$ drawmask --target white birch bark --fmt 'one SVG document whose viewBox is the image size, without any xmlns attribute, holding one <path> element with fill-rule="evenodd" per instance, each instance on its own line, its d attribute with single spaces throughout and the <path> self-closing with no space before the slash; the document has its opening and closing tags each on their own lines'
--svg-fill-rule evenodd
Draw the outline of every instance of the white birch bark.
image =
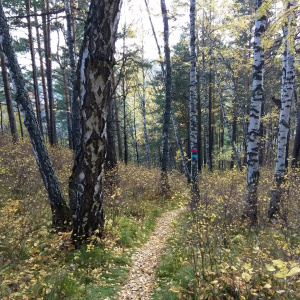
<svg viewBox="0 0 300 300">
<path fill-rule="evenodd" d="M 251 220 L 252 224 L 256 224 L 257 220 L 257 190 L 259 178 L 259 160 L 258 156 L 259 144 L 259 134 L 261 118 L 261 110 L 263 98 L 264 55 L 264 50 L 261 45 L 261 37 L 266 28 L 266 15 L 259 10 L 263 4 L 263 0 L 256 0 L 255 29 L 254 35 L 253 56 L 253 80 L 249 124 L 247 138 L 247 188 L 245 200 L 245 213 Z"/>
<path fill-rule="evenodd" d="M 284 177 L 286 173 L 286 160 L 288 155 L 287 150 L 288 139 L 290 127 L 290 117 L 295 78 L 295 56 L 293 52 L 293 40 L 291 27 L 292 25 L 292 14 L 289 14 L 287 23 L 283 27 L 283 41 L 285 49 L 283 54 L 282 71 L 281 96 L 281 107 L 279 121 L 278 132 L 277 155 L 275 171 L 275 181 L 276 185 L 275 189 L 271 191 L 271 199 L 269 211 L 269 218 L 274 218 L 276 213 L 279 212 L 279 205 L 281 193 L 279 189 L 281 184 L 284 180 Z M 288 3 L 288 9 L 295 5 L 296 0 Z"/>
</svg>

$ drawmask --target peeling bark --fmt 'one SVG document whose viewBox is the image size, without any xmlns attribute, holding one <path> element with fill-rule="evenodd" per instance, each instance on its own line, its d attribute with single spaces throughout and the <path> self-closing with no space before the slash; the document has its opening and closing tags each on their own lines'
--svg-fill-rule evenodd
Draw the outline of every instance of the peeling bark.
<svg viewBox="0 0 300 300">
<path fill-rule="evenodd" d="M 80 53 L 80 93 L 82 134 L 81 141 L 81 147 L 75 159 L 75 163 L 72 176 L 75 180 L 76 196 L 76 210 L 72 235 L 74 243 L 77 247 L 84 242 L 96 242 L 103 235 L 104 223 L 103 193 L 102 182 L 106 154 L 107 136 L 107 120 L 109 105 L 111 98 L 113 66 L 114 62 L 115 42 L 119 17 L 120 8 L 122 1 L 120 0 L 113 1 L 107 0 L 92 0 L 90 6 L 89 12 L 84 34 L 84 39 Z"/>
</svg>

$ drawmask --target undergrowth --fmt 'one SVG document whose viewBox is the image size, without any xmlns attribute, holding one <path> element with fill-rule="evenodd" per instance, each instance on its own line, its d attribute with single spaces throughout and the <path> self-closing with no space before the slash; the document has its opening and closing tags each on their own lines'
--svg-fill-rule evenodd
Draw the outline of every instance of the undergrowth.
<svg viewBox="0 0 300 300">
<path fill-rule="evenodd" d="M 300 240 L 299 231 L 300 201 L 299 178 L 293 170 L 288 174 L 283 191 L 281 206 L 281 216 L 276 223 L 270 223 L 267 218 L 267 212 L 269 204 L 269 193 L 273 180 L 273 174 L 272 170 L 263 169 L 260 176 L 259 197 L 259 225 L 255 228 L 251 228 L 247 222 L 242 219 L 244 205 L 245 183 L 245 174 L 236 170 L 210 174 L 201 174 L 200 186 L 201 196 L 200 204 L 195 210 L 185 213 L 173 225 L 175 231 L 169 240 L 157 271 L 158 280 L 152 299 L 300 299 Z"/>
<path fill-rule="evenodd" d="M 0 258 L 0 299 L 115 299 L 120 286 L 126 278 L 131 262 L 131 256 L 135 247 L 145 242 L 154 228 L 156 218 L 166 210 L 182 204 L 186 197 L 184 180 L 177 174 L 170 175 L 171 194 L 169 199 L 160 198 L 160 172 L 156 169 L 151 169 L 141 166 L 119 164 L 118 169 L 112 171 L 105 177 L 104 186 L 104 197 L 106 218 L 104 239 L 97 245 L 86 245 L 75 251 L 70 238 L 70 233 L 57 233 L 51 227 L 51 212 L 46 193 L 32 152 L 30 144 L 27 140 L 14 145 L 5 135 L 0 142 Z M 67 198 L 68 179 L 71 173 L 73 153 L 65 148 L 55 147 L 49 149 L 57 175 L 61 183 L 66 200 Z"/>
</svg>

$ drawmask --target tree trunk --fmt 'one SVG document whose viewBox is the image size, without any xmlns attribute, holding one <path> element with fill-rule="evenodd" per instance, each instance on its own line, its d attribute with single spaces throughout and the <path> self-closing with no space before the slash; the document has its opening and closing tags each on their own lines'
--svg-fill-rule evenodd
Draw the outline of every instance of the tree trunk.
<svg viewBox="0 0 300 300">
<path fill-rule="evenodd" d="M 163 122 L 162 145 L 162 152 L 161 175 L 161 179 L 162 193 L 165 194 L 167 193 L 169 189 L 167 172 L 168 158 L 168 151 L 169 129 L 170 118 L 171 104 L 171 90 L 172 84 L 171 63 L 169 41 L 169 30 L 167 8 L 166 10 L 165 0 L 161 0 L 161 7 L 163 19 L 164 27 L 164 41 L 165 63 L 166 68 L 165 83 L 165 103 L 163 117 Z"/>
<path fill-rule="evenodd" d="M 24 122 L 29 134 L 38 166 L 44 182 L 49 198 L 52 211 L 52 220 L 53 226 L 60 230 L 66 230 L 70 227 L 71 217 L 70 211 L 65 202 L 63 196 L 60 186 L 47 151 L 43 137 L 33 111 L 32 105 L 25 87 L 25 83 L 17 59 L 15 52 L 12 46 L 12 40 L 9 33 L 9 29 L 3 10 L 2 4 L 0 2 L 0 33 L 3 50 L 7 58 L 9 67 L 11 72 L 14 85 L 16 89 L 16 102 L 21 106 L 21 110 L 23 114 Z"/>
<path fill-rule="evenodd" d="M 297 168 L 299 168 L 300 166 L 300 101 L 298 102 L 297 103 L 297 113 L 296 122 L 297 120 L 296 128 L 296 132 L 294 141 L 293 154 L 292 167 Z M 295 102 L 297 98 L 297 94 L 295 89 L 294 87 L 294 90 Z"/>
<path fill-rule="evenodd" d="M 29 41 L 29 45 L 30 49 L 32 66 L 33 84 L 35 99 L 37 120 L 40 127 L 41 132 L 43 133 L 42 119 L 41 116 L 41 107 L 39 94 L 39 90 L 38 84 L 36 63 L 35 59 L 34 44 L 32 32 L 32 27 L 30 19 L 30 0 L 25 0 L 26 9 L 27 15 L 27 25 Z"/>
<path fill-rule="evenodd" d="M 196 75 L 196 56 L 195 43 L 196 39 L 195 28 L 195 10 L 196 0 L 190 0 L 190 88 L 189 111 L 190 120 L 189 127 L 190 144 L 191 162 L 191 180 L 192 188 L 191 186 L 192 198 L 192 205 L 195 205 L 199 200 L 198 174 L 198 155 L 197 128 L 196 105 L 196 86 L 197 82 Z"/>
<path fill-rule="evenodd" d="M 279 211 L 279 204 L 281 196 L 281 185 L 284 181 L 284 177 L 286 173 L 286 161 L 288 154 L 287 152 L 288 148 L 288 139 L 290 127 L 290 115 L 295 77 L 295 56 L 293 53 L 293 43 L 291 31 L 292 20 L 290 12 L 288 17 L 288 21 L 283 28 L 283 41 L 285 48 L 283 55 L 282 77 L 281 92 L 281 106 L 278 130 L 278 134 L 277 155 L 275 171 L 275 185 L 271 192 L 271 198 L 268 216 L 270 219 L 274 219 Z M 296 1 L 288 2 L 288 10 L 294 5 Z"/>
<path fill-rule="evenodd" d="M 46 84 L 44 67 L 42 55 L 41 44 L 39 31 L 37 15 L 36 17 L 35 15 L 36 40 L 37 39 L 38 50 L 40 66 L 41 77 L 42 81 L 42 85 L 44 101 L 46 118 L 47 128 L 47 132 L 49 138 L 50 136 L 50 121 L 48 104 L 48 100 Z M 34 12 L 36 16 L 37 13 L 37 9 L 35 5 L 34 7 Z"/>
<path fill-rule="evenodd" d="M 50 144 L 53 145 L 57 144 L 56 126 L 54 102 L 53 91 L 52 69 L 52 65 L 51 42 L 51 37 L 50 16 L 48 13 L 47 15 L 43 15 L 43 19 L 44 41 L 45 50 L 46 66 L 46 72 L 48 92 L 49 108 L 49 114 L 50 132 L 49 141 L 50 139 Z M 46 0 L 45 6 L 47 6 L 43 9 L 47 12 L 49 12 L 49 0 Z"/>
<path fill-rule="evenodd" d="M 2 51 L 1 54 L 1 64 L 2 74 L 4 89 L 8 115 L 9 119 L 10 129 L 13 141 L 14 142 L 18 142 L 18 135 L 16 123 L 13 106 L 10 90 L 9 79 L 5 62 L 5 57 Z M 2 114 L 2 109 L 1 112 Z M 2 130 L 3 132 L 3 127 Z"/>
<path fill-rule="evenodd" d="M 24 137 L 23 128 L 21 115 L 20 111 L 19 104 L 17 104 L 18 117 L 20 126 L 21 138 L 23 139 Z"/>
<path fill-rule="evenodd" d="M 144 67 L 142 67 L 143 86 L 143 93 L 141 101 L 142 111 L 143 121 L 144 137 L 146 150 L 146 154 L 147 164 L 148 168 L 150 168 L 150 150 L 148 137 L 147 128 L 146 116 L 145 101 L 145 95 L 146 87 L 145 78 L 145 74 Z"/>
<path fill-rule="evenodd" d="M 64 4 L 66 16 L 67 26 L 66 36 L 66 40 L 68 48 L 68 56 L 70 67 L 70 82 L 71 88 L 69 92 L 71 100 L 72 120 L 72 141 L 73 148 L 76 152 L 79 151 L 81 139 L 80 127 L 80 105 L 78 99 L 78 90 L 76 84 L 77 84 L 76 77 L 76 66 L 74 46 L 74 39 L 73 26 L 72 13 L 70 7 L 70 0 L 64 0 Z"/>
<path fill-rule="evenodd" d="M 77 247 L 84 242 L 97 242 L 96 237 L 102 237 L 104 228 L 104 217 L 102 181 L 106 154 L 107 134 L 107 115 L 111 99 L 112 79 L 114 60 L 115 45 L 121 0 L 91 0 L 89 12 L 85 28 L 84 38 L 81 50 L 79 63 L 81 72 L 80 85 L 80 92 L 82 135 L 80 151 L 76 157 L 73 172 L 76 188 L 76 211 L 72 236 L 74 243 Z"/>
<path fill-rule="evenodd" d="M 106 161 L 105 172 L 106 172 L 116 167 L 117 165 L 116 153 L 115 148 L 115 141 L 114 137 L 115 129 L 114 108 L 114 99 L 111 98 L 109 105 L 108 115 L 107 120 L 107 148 Z M 113 93 L 111 93 L 111 97 L 115 97 Z M 113 89 L 114 85 L 112 85 Z"/>
<path fill-rule="evenodd" d="M 262 5 L 263 1 L 261 0 L 256 0 L 255 30 L 254 37 L 254 44 L 253 49 L 254 53 L 253 68 L 253 81 L 249 123 L 247 139 L 247 188 L 245 200 L 245 215 L 250 218 L 252 225 L 257 224 L 257 191 L 259 179 L 259 160 L 258 156 L 259 142 L 259 135 L 261 115 L 261 107 L 263 99 L 263 82 L 264 60 L 264 51 L 261 45 L 261 35 L 265 32 L 266 24 L 266 16 L 258 11 Z"/>
<path fill-rule="evenodd" d="M 202 129 L 201 120 L 201 104 L 200 85 L 200 71 L 198 71 L 197 76 L 197 103 L 198 119 L 198 123 L 197 121 L 198 127 L 198 135 L 197 139 L 198 143 L 198 151 L 199 155 L 198 160 L 198 171 L 201 172 L 202 166 L 202 152 L 201 133 Z"/>
<path fill-rule="evenodd" d="M 231 131 L 229 122 L 227 117 L 225 108 L 222 97 L 222 93 L 218 75 L 217 72 L 215 62 L 214 63 L 215 74 L 217 86 L 218 87 L 219 97 L 222 113 L 225 125 L 230 143 L 233 153 L 237 166 L 237 167 L 240 171 L 242 168 L 240 159 L 236 148 L 234 143 L 233 136 Z"/>
</svg>

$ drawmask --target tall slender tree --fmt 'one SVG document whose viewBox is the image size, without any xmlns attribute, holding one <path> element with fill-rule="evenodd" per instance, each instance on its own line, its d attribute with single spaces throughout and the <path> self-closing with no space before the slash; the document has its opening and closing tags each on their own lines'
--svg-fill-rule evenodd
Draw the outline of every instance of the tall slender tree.
<svg viewBox="0 0 300 300">
<path fill-rule="evenodd" d="M 281 196 L 280 186 L 282 185 L 286 172 L 287 166 L 286 164 L 288 153 L 287 154 L 290 126 L 290 115 L 295 78 L 295 57 L 293 45 L 293 36 L 291 28 L 293 24 L 292 19 L 292 13 L 289 13 L 288 20 L 283 27 L 283 41 L 285 49 L 283 54 L 281 92 L 281 105 L 279 121 L 278 132 L 277 157 L 275 171 L 275 186 L 271 191 L 271 198 L 268 216 L 272 220 L 279 211 L 279 204 Z M 288 10 L 295 5 L 296 1 L 289 1 L 287 9 Z"/>
<path fill-rule="evenodd" d="M 261 113 L 261 109 L 263 98 L 263 83 L 264 61 L 264 50 L 262 46 L 261 39 L 262 35 L 265 31 L 266 27 L 266 14 L 263 6 L 263 0 L 256 0 L 255 26 L 253 50 L 253 75 L 252 96 L 251 100 L 249 124 L 247 138 L 247 187 L 245 201 L 245 215 L 250 218 L 252 224 L 255 225 L 257 222 L 257 193 L 259 178 L 259 161 L 258 157 Z"/>
</svg>

